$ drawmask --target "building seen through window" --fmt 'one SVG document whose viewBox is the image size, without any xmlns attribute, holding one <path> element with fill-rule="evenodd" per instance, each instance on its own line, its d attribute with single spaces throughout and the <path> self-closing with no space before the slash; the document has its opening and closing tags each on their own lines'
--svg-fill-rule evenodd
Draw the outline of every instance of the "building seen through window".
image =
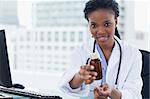
<svg viewBox="0 0 150 99">
<path fill-rule="evenodd" d="M 10 60 L 15 69 L 21 69 L 37 71 L 55 71 L 56 67 L 58 72 L 66 69 L 69 65 L 69 54 L 73 51 L 75 47 L 87 42 L 90 37 L 89 32 L 87 28 L 88 27 L 87 22 L 84 18 L 83 10 L 86 0 L 66 0 L 50 1 L 46 0 L 46 1 L 39 0 L 37 1 L 31 0 L 24 1 L 20 0 L 16 0 L 10 1 L 0 0 L 0 24 L 5 27 L 8 27 L 7 31 L 8 39 L 8 46 L 12 45 L 9 52 L 12 52 L 10 56 Z M 131 7 L 134 7 L 134 2 L 127 2 L 123 0 L 118 0 L 120 7 L 120 14 L 118 26 L 122 39 L 132 38 L 133 37 L 139 39 L 144 39 L 144 34 L 138 32 L 135 36 L 135 34 L 126 34 L 133 31 L 134 25 L 134 12 Z M 28 24 L 22 25 L 23 19 L 26 19 Z M 26 7 L 27 11 L 23 11 Z M 27 20 L 25 16 L 29 16 Z M 12 6 L 5 6 L 10 5 Z M 18 14 L 23 13 L 25 14 Z"/>
</svg>

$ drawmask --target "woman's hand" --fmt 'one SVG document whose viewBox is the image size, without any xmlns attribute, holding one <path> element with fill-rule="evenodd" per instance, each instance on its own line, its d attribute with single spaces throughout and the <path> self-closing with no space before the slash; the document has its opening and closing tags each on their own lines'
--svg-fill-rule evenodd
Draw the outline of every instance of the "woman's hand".
<svg viewBox="0 0 150 99">
<path fill-rule="evenodd" d="M 80 77 L 84 82 L 85 80 L 85 84 L 91 84 L 96 78 L 97 74 L 98 73 L 91 70 L 94 70 L 94 66 L 90 65 L 83 65 L 85 66 L 81 66 L 80 69 L 79 73 L 78 73 Z"/>
<path fill-rule="evenodd" d="M 90 65 L 83 65 L 85 66 L 81 66 L 79 72 L 75 74 L 71 81 L 69 83 L 71 88 L 75 89 L 80 87 L 85 80 L 85 84 L 90 84 L 96 79 L 97 73 L 91 70 L 95 69 L 94 68 L 94 66 Z"/>
<path fill-rule="evenodd" d="M 94 99 L 107 99 L 107 97 L 111 97 L 111 99 L 121 99 L 121 92 L 115 88 L 112 87 L 105 83 L 106 84 L 101 85 L 100 87 L 96 87 L 94 90 Z"/>
<path fill-rule="evenodd" d="M 99 87 L 96 87 L 94 90 L 94 99 L 107 99 L 107 97 L 111 95 L 111 88 L 108 84 L 104 84 Z"/>
</svg>

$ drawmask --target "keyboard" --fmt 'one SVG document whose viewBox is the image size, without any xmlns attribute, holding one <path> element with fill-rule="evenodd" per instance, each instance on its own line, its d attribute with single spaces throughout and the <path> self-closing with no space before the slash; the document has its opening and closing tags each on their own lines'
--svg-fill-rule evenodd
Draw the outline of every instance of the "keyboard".
<svg viewBox="0 0 150 99">
<path fill-rule="evenodd" d="M 19 96 L 23 96 L 32 98 L 41 99 L 63 99 L 59 96 L 54 96 L 43 94 L 37 92 L 24 90 L 24 89 L 10 88 L 5 87 L 1 86 L 0 87 L 0 91 L 5 93 L 19 95 Z"/>
</svg>

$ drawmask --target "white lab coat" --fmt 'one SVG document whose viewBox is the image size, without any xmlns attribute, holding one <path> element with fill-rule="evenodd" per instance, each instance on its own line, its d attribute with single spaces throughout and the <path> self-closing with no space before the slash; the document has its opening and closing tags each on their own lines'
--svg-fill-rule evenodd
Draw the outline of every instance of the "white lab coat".
<svg viewBox="0 0 150 99">
<path fill-rule="evenodd" d="M 142 99 L 141 97 L 142 81 L 141 77 L 142 61 L 142 57 L 140 52 L 139 50 L 131 47 L 122 41 L 117 38 L 118 41 L 121 46 L 122 51 L 122 55 L 121 66 L 117 85 L 122 94 L 122 99 Z M 64 74 L 60 83 L 60 89 L 66 93 L 70 94 L 71 95 L 82 97 L 90 95 L 89 94 L 89 90 L 94 87 L 90 87 L 88 86 L 90 85 L 85 85 L 83 82 L 82 86 L 76 89 L 72 89 L 69 85 L 69 82 L 73 77 L 79 70 L 81 65 L 87 64 L 86 63 L 87 59 L 90 57 L 90 53 L 92 53 L 93 45 L 92 43 L 91 46 L 84 45 L 77 49 L 75 51 L 72 55 L 71 58 L 71 66 Z M 108 64 L 106 75 L 106 81 L 109 85 L 114 86 L 115 86 L 116 77 L 118 69 L 120 53 L 118 44 L 115 41 L 115 46 L 109 59 Z M 90 86 L 95 86 L 95 85 L 100 84 L 101 80 L 97 81 L 94 81 Z M 97 49 L 95 47 L 96 53 L 98 53 Z"/>
</svg>

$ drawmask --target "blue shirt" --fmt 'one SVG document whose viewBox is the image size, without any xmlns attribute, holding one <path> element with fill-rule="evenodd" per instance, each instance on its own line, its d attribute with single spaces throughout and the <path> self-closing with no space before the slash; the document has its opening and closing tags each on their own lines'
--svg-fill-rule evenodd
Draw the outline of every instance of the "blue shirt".
<svg viewBox="0 0 150 99">
<path fill-rule="evenodd" d="M 102 80 L 101 84 L 107 83 L 106 82 L 106 73 L 108 64 L 107 63 L 104 55 L 99 45 L 96 43 L 96 47 L 98 51 L 99 55 L 102 60 L 101 59 L 102 72 Z"/>
</svg>

